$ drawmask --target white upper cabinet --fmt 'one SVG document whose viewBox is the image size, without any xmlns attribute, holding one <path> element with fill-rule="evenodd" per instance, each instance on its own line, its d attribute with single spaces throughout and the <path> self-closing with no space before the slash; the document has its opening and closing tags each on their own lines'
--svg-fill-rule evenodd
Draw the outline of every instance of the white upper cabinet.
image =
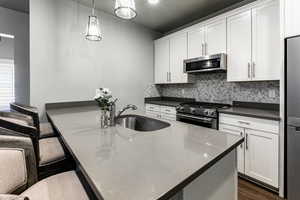
<svg viewBox="0 0 300 200">
<path fill-rule="evenodd" d="M 227 81 L 246 81 L 251 80 L 251 59 L 252 55 L 251 48 L 251 18 L 251 10 L 232 16 L 227 19 L 227 40 L 228 68 Z"/>
<path fill-rule="evenodd" d="M 155 43 L 155 83 L 157 84 L 184 83 L 188 83 L 188 75 L 183 72 L 183 62 L 187 57 L 187 32 L 182 32 L 177 34 L 176 34 L 156 40 Z"/>
<path fill-rule="evenodd" d="M 281 54 L 280 47 L 281 49 L 280 30 L 280 18 L 279 1 L 275 0 L 253 9 L 252 13 L 253 23 L 253 47 L 252 70 L 252 80 L 258 80 L 256 81 L 265 80 L 280 80 L 281 72 Z"/>
<path fill-rule="evenodd" d="M 300 35 L 300 11 L 299 13 L 300 7 L 300 1 L 298 0 L 285 0 L 285 27 L 286 37 L 297 36 L 295 35 Z"/>
<path fill-rule="evenodd" d="M 204 55 L 204 51 L 205 35 L 205 28 L 195 28 L 195 29 L 188 31 L 188 58 L 195 58 L 200 57 Z"/>
<path fill-rule="evenodd" d="M 208 24 L 206 27 L 206 37 L 205 48 L 206 52 L 204 52 L 208 55 L 210 55 L 222 53 L 226 53 L 226 28 L 226 19 L 220 19 L 222 20 L 217 20 L 213 22 Z"/>
<path fill-rule="evenodd" d="M 177 34 L 170 37 L 170 74 L 169 81 L 172 83 L 187 83 L 188 79 L 187 74 L 183 72 L 183 61 L 188 58 L 187 57 L 187 33 L 183 33 Z"/>
<path fill-rule="evenodd" d="M 226 18 L 222 18 L 222 19 L 215 20 L 211 22 L 210 22 L 206 25 L 192 29 L 193 30 L 188 31 L 188 58 L 194 58 L 203 56 L 208 55 L 223 53 L 226 53 Z"/>
<path fill-rule="evenodd" d="M 261 131 L 249 129 L 245 129 L 246 138 L 245 149 L 245 173 L 246 175 L 275 187 L 278 188 L 278 168 L 279 164 L 278 159 L 279 155 L 278 151 L 278 135 Z"/>
<path fill-rule="evenodd" d="M 159 84 L 166 83 L 167 83 L 169 79 L 170 63 L 170 42 L 168 38 L 161 38 L 163 39 L 156 40 L 155 43 L 155 83 Z"/>
<path fill-rule="evenodd" d="M 279 0 L 269 0 L 252 9 L 230 17 L 227 20 L 228 25 L 227 34 L 227 40 L 228 44 L 227 48 L 228 58 L 228 81 L 253 81 L 276 80 L 280 80 L 281 74 L 281 56 L 280 23 L 280 15 Z"/>
<path fill-rule="evenodd" d="M 223 53 L 227 53 L 227 81 L 231 82 L 254 81 L 259 81 L 280 80 L 282 68 L 282 58 L 281 54 L 282 50 L 280 28 L 280 0 L 261 0 L 238 9 L 234 10 L 188 28 L 172 34 L 160 39 L 155 42 L 155 84 L 174 83 L 189 83 L 188 76 L 183 73 L 183 61 L 186 59 L 196 58 L 202 56 Z M 300 7 L 300 0 L 286 0 L 287 4 L 286 8 L 289 12 L 286 18 L 287 22 L 287 29 L 293 29 L 289 31 L 300 35 L 300 14 L 297 14 Z M 298 29 L 299 34 L 294 29 Z"/>
</svg>

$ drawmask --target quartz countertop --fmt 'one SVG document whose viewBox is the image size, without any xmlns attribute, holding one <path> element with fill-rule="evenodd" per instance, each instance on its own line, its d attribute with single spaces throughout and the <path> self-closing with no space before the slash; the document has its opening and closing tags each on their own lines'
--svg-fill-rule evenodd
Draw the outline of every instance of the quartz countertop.
<svg viewBox="0 0 300 200">
<path fill-rule="evenodd" d="M 254 108 L 236 107 L 230 107 L 232 108 L 225 109 L 221 109 L 220 108 L 219 113 L 229 114 L 238 115 L 249 117 L 251 117 L 258 118 L 271 120 L 280 121 L 280 115 L 279 111 L 263 109 Z"/>
<path fill-rule="evenodd" d="M 181 103 L 188 102 L 194 102 L 195 100 L 196 99 L 188 98 L 183 98 L 167 97 L 155 97 L 151 98 L 145 98 L 145 102 L 146 104 L 150 104 L 166 106 L 176 107 L 180 105 Z"/>
<path fill-rule="evenodd" d="M 178 101 L 173 101 L 157 100 L 154 100 L 146 102 L 148 104 L 160 105 L 164 106 L 168 106 L 175 107 L 179 106 L 182 102 Z"/>
<path fill-rule="evenodd" d="M 243 142 L 243 138 L 238 136 L 222 133 L 216 130 L 192 125 L 179 122 L 162 120 L 171 124 L 170 127 L 156 131 L 150 132 L 139 132 L 119 126 L 102 129 L 99 128 L 99 109 L 94 106 L 83 106 L 71 108 L 48 109 L 47 114 L 50 120 L 61 135 L 66 145 L 80 165 L 98 193 L 104 200 L 149 200 L 166 199 L 176 189 L 180 189 L 207 170 L 211 166 Z M 144 111 L 140 110 L 129 113 L 145 116 Z"/>
</svg>

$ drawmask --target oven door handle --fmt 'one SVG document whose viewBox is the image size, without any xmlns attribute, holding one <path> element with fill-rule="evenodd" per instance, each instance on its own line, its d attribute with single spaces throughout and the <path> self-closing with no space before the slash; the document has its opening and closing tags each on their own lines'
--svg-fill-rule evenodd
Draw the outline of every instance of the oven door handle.
<svg viewBox="0 0 300 200">
<path fill-rule="evenodd" d="M 212 123 L 213 119 L 211 118 L 201 117 L 197 117 L 189 115 L 177 114 L 178 117 L 182 117 L 188 119 L 190 118 L 203 121 L 203 122 Z"/>
</svg>

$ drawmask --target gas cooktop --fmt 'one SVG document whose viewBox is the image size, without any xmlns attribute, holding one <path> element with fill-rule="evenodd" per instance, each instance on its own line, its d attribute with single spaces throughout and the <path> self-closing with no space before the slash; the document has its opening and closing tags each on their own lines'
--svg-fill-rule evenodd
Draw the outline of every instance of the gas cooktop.
<svg viewBox="0 0 300 200">
<path fill-rule="evenodd" d="M 224 104 L 205 102 L 190 102 L 186 103 L 183 103 L 178 106 L 177 107 L 176 109 L 178 113 L 185 114 L 187 114 L 197 116 L 204 116 L 206 117 L 217 118 L 217 110 L 220 109 L 225 109 L 230 107 L 230 105 L 228 104 Z"/>
</svg>

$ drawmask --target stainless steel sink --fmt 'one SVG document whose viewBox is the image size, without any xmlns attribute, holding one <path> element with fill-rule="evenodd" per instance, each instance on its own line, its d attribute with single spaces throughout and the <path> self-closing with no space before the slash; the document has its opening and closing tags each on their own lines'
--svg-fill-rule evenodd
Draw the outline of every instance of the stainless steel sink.
<svg viewBox="0 0 300 200">
<path fill-rule="evenodd" d="M 169 123 L 154 119 L 142 116 L 136 115 L 123 115 L 118 118 L 117 117 L 116 123 L 122 126 L 122 127 L 138 131 L 142 131 L 143 132 L 160 130 L 166 128 L 170 126 L 170 124 Z"/>
</svg>

